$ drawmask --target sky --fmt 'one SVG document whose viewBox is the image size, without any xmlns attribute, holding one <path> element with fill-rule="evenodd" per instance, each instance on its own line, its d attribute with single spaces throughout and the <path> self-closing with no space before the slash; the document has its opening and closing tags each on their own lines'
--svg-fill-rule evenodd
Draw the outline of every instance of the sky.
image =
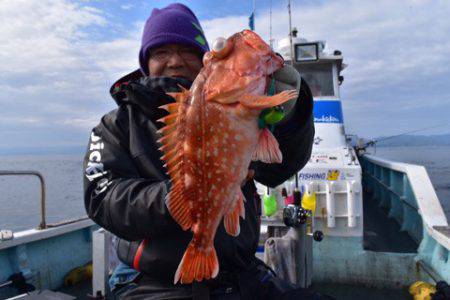
<svg viewBox="0 0 450 300">
<path fill-rule="evenodd" d="M 109 94 L 109 86 L 120 77 L 138 68 L 138 55 L 143 25 L 154 7 L 162 8 L 173 1 L 15 0 L 0 2 L 0 134 L 0 148 L 20 147 L 69 146 L 86 145 L 91 130 L 105 113 L 117 107 Z M 299 29 L 299 35 L 309 40 L 326 40 L 328 50 L 340 49 L 348 67 L 342 72 L 345 78 L 341 91 L 346 132 L 368 138 L 395 134 L 433 126 L 438 128 L 419 132 L 423 134 L 450 134 L 450 0 L 385 0 L 371 1 L 349 0 L 292 0 L 292 24 Z M 253 0 L 203 0 L 199 1 L 179 1 L 188 5 L 197 15 L 210 43 L 218 37 L 227 37 L 248 27 L 248 18 L 253 8 Z M 269 10 L 272 9 L 272 35 L 276 42 L 288 34 L 287 0 L 256 0 L 256 32 L 269 41 Z"/>
</svg>

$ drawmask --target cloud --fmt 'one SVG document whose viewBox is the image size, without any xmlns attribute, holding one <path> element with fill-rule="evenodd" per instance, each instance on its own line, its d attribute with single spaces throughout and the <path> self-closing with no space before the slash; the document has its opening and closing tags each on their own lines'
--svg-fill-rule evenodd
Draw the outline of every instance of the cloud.
<svg viewBox="0 0 450 300">
<path fill-rule="evenodd" d="M 123 5 L 119 6 L 121 7 L 121 9 L 125 10 L 129 10 L 133 8 L 134 6 L 131 4 L 125 4 L 127 5 Z"/>
<path fill-rule="evenodd" d="M 0 58 L 2 62 L 0 66 L 0 74 L 21 74 L 29 72 L 46 72 L 50 67 L 54 70 L 65 70 L 77 67 L 77 51 L 75 45 L 87 35 L 84 29 L 94 26 L 105 26 L 107 22 L 100 10 L 86 6 L 82 7 L 75 4 L 60 0 L 50 1 L 18 1 L 0 1 L 0 25 L 2 29 L 0 35 L 2 42 L 0 46 Z"/>
<path fill-rule="evenodd" d="M 426 127 L 435 114 L 433 108 L 438 111 L 445 109 L 450 116 L 450 68 L 450 41 L 448 35 L 450 31 L 450 21 L 447 15 L 450 10 L 450 1 L 391 1 L 387 0 L 362 2 L 354 0 L 342 0 L 307 6 L 295 5 L 292 14 L 292 24 L 299 29 L 299 35 L 310 40 L 326 40 L 329 50 L 339 49 L 343 52 L 344 60 L 350 66 L 342 73 L 346 76 L 341 92 L 348 129 L 359 134 L 373 136 L 398 132 L 413 127 Z M 219 36 L 225 36 L 248 27 L 248 16 L 230 16 L 225 18 L 210 20 L 202 22 L 209 41 Z M 272 37 L 277 41 L 288 35 L 288 16 L 286 8 L 274 8 L 272 14 Z M 267 42 L 269 39 L 269 10 L 257 10 L 256 30 Z M 421 110 L 424 114 L 422 121 L 415 124 L 407 121 L 413 113 Z M 380 124 L 393 124 L 388 128 L 382 128 Z"/>
<path fill-rule="evenodd" d="M 77 127 L 86 130 L 90 130 L 94 126 L 99 123 L 99 121 L 97 117 L 91 116 L 90 117 L 82 118 L 74 118 L 69 120 L 65 119 L 60 119 L 55 122 L 58 124 L 63 125 L 67 125 Z"/>
<path fill-rule="evenodd" d="M 14 1 L 0 2 L 0 39 L 2 43 L 0 47 L 0 86 L 2 90 L 0 118 L 3 124 L 0 136 L 5 132 L 5 127 L 32 131 L 40 129 L 51 130 L 52 126 L 59 126 L 63 123 L 68 136 L 81 128 L 87 130 L 97 124 L 102 114 L 115 107 L 108 93 L 110 84 L 130 70 L 137 67 L 137 52 L 139 48 L 140 23 L 131 24 L 131 29 L 124 34 L 112 34 L 110 39 L 99 38 L 102 32 L 114 32 L 114 22 L 110 22 L 111 15 L 95 7 L 77 4 L 65 0 L 45 1 Z M 25 127 L 30 123 L 25 120 L 34 120 L 34 127 Z M 81 120 L 85 121 L 83 127 Z"/>
<path fill-rule="evenodd" d="M 47 0 L 35 1 L 0 1 L 0 56 L 1 122 L 0 139 L 19 144 L 31 140 L 36 143 L 52 143 L 63 136 L 67 143 L 84 143 L 90 127 L 95 125 L 103 114 L 116 107 L 108 94 L 110 83 L 138 67 L 137 55 L 139 48 L 141 31 L 146 15 L 130 24 L 130 18 L 119 19 L 112 11 L 101 9 L 97 2 L 85 1 L 75 3 L 68 0 Z M 304 6 L 300 3 L 293 7 L 293 25 L 297 27 L 300 35 L 310 40 L 326 40 L 328 50 L 341 49 L 349 66 L 344 72 L 345 80 L 341 90 L 347 131 L 369 136 L 386 135 L 410 128 L 426 127 L 445 120 L 450 112 L 450 70 L 450 41 L 448 37 L 450 21 L 446 14 L 450 9 L 450 2 L 441 0 L 389 1 L 364 2 L 353 0 L 312 2 Z M 248 27 L 248 15 L 236 14 L 200 21 L 210 43 L 219 36 L 227 36 Z M 272 36 L 277 41 L 288 34 L 288 20 L 285 6 L 274 2 L 272 17 Z M 269 10 L 259 9 L 256 15 L 256 30 L 264 39 L 269 40 Z M 120 14 L 125 14 L 130 6 L 126 4 L 116 4 Z M 382 128 L 380 124 L 390 124 L 389 128 Z"/>
</svg>

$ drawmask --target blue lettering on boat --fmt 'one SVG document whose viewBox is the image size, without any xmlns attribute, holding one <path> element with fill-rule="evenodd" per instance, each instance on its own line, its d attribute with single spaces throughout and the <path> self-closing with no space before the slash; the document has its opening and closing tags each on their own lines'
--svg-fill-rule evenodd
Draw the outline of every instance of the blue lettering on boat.
<svg viewBox="0 0 450 300">
<path fill-rule="evenodd" d="M 326 173 L 300 173 L 299 176 L 299 180 L 325 180 L 326 178 Z"/>
</svg>

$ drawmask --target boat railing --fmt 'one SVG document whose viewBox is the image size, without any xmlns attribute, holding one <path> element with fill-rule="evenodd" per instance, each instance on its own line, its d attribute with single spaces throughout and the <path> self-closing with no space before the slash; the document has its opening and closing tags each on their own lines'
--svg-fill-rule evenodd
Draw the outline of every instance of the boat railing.
<svg viewBox="0 0 450 300">
<path fill-rule="evenodd" d="M 40 182 L 41 193 L 40 206 L 40 215 L 41 213 L 40 223 L 38 227 L 38 229 L 45 229 L 47 228 L 46 219 L 46 187 L 45 180 L 43 176 L 40 172 L 36 171 L 18 171 L 0 170 L 0 176 L 35 176 L 39 178 Z"/>
<path fill-rule="evenodd" d="M 425 270 L 428 266 L 435 270 L 435 274 L 428 274 L 432 277 L 450 279 L 450 228 L 442 207 L 434 189 L 425 167 L 416 165 L 391 161 L 368 155 L 363 155 L 360 160 L 363 167 L 363 184 L 373 195 L 373 199 L 378 199 L 378 205 L 389 211 L 389 216 L 395 219 L 401 227 L 401 231 L 406 231 L 419 245 L 417 259 L 418 266 Z"/>
<path fill-rule="evenodd" d="M 48 229 L 71 224 L 84 221 L 89 220 L 89 217 L 85 216 L 61 221 L 48 224 L 46 220 L 46 189 L 45 178 L 40 172 L 36 171 L 16 171 L 0 170 L 0 176 L 35 176 L 39 178 L 40 185 L 41 189 L 40 214 L 41 214 L 40 219 L 41 221 L 36 229 L 39 230 Z M 0 236 L 0 240 L 5 240 L 9 239 L 13 237 L 12 231 L 8 230 L 4 230 Z M 3 237 L 7 235 L 7 238 Z M 5 233 L 9 232 L 9 234 Z"/>
</svg>

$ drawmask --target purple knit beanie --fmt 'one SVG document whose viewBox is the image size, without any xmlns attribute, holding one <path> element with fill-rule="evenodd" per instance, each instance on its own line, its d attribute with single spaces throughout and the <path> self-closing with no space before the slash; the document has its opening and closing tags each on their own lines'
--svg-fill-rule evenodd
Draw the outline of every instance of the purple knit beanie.
<svg viewBox="0 0 450 300">
<path fill-rule="evenodd" d="M 199 50 L 202 54 L 209 51 L 209 47 L 201 27 L 198 20 L 192 11 L 186 5 L 175 3 L 161 9 L 154 8 L 146 23 L 143 32 L 139 57 L 140 68 L 144 75 L 149 76 L 148 63 L 148 50 L 151 48 L 173 43 L 176 44 L 181 44 L 194 47 Z"/>
</svg>

